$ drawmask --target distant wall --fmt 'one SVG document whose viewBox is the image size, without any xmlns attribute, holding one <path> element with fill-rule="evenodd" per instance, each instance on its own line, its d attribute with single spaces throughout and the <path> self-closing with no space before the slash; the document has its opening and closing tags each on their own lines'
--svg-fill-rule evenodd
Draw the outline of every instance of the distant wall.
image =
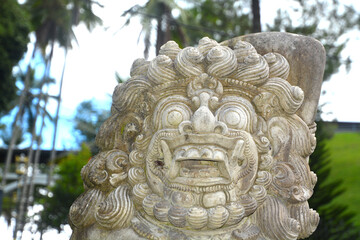
<svg viewBox="0 0 360 240">
<path fill-rule="evenodd" d="M 50 159 L 51 151 L 52 150 L 41 150 L 40 155 L 40 163 L 48 163 Z M 14 163 L 15 161 L 15 157 L 18 156 L 23 153 L 26 157 L 28 154 L 29 150 L 27 149 L 15 149 L 13 153 L 13 156 L 11 162 Z M 0 148 L 0 164 L 6 163 L 5 162 L 6 156 L 8 149 L 2 148 Z M 56 154 L 57 158 L 63 157 L 69 154 L 72 151 L 56 151 Z"/>
<path fill-rule="evenodd" d="M 325 124 L 333 126 L 335 126 L 336 132 L 360 132 L 360 122 L 325 122 Z"/>
</svg>

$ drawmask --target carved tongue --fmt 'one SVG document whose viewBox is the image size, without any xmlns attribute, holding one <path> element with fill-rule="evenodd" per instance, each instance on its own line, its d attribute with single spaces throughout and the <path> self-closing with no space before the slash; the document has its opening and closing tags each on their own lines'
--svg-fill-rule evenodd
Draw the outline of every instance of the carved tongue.
<svg viewBox="0 0 360 240">
<path fill-rule="evenodd" d="M 185 160 L 187 161 L 182 161 L 180 165 L 181 167 L 180 172 L 180 176 L 182 177 L 199 178 L 214 177 L 218 177 L 220 176 L 220 172 L 218 167 L 218 163 L 213 161 L 190 160 L 189 160 Z"/>
</svg>

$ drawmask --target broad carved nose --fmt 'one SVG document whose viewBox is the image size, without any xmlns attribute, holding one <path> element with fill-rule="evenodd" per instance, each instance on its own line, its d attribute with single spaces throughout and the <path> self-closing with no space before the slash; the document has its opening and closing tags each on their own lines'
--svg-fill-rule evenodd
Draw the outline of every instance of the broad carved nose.
<svg viewBox="0 0 360 240">
<path fill-rule="evenodd" d="M 216 121 L 215 117 L 211 111 L 210 110 L 208 104 L 210 99 L 210 95 L 206 92 L 202 92 L 199 96 L 200 105 L 193 115 L 191 120 L 192 122 L 193 131 L 197 133 L 209 133 L 214 132 L 215 127 L 216 125 Z"/>
</svg>

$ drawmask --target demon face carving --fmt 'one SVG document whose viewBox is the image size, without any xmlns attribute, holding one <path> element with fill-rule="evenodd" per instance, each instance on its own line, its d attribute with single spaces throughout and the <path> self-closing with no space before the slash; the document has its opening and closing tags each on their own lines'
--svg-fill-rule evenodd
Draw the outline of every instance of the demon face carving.
<svg viewBox="0 0 360 240">
<path fill-rule="evenodd" d="M 70 218 L 74 231 L 73 238 L 78 239 L 87 231 L 94 232 L 86 236 L 105 236 L 109 239 L 119 239 L 130 236 L 135 239 L 209 239 L 215 236 L 219 239 L 296 239 L 306 237 L 314 231 L 319 221 L 318 214 L 308 206 L 307 201 L 311 195 L 317 176 L 310 171 L 307 160 L 316 145 L 313 133 L 296 113 L 304 99 L 303 91 L 286 80 L 289 74 L 289 64 L 283 56 L 277 53 L 259 55 L 252 45 L 239 40 L 230 47 L 221 45 L 205 37 L 199 42 L 199 46 L 180 49 L 176 43 L 171 41 L 163 46 L 158 56 L 150 62 L 141 59 L 134 62 L 131 72 L 131 79 L 115 88 L 113 98 L 112 115 L 102 127 L 97 137 L 97 143 L 101 150 L 81 171 L 86 190 L 74 203 L 70 211 Z"/>
</svg>

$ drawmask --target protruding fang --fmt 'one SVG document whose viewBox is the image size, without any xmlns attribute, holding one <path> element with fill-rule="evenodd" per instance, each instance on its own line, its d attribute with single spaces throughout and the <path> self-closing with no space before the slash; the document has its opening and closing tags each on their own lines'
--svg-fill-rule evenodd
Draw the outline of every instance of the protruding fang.
<svg viewBox="0 0 360 240">
<path fill-rule="evenodd" d="M 161 148 L 164 158 L 164 162 L 166 167 L 170 167 L 171 163 L 171 153 L 169 148 L 167 144 L 164 140 L 161 140 L 160 142 Z"/>
<path fill-rule="evenodd" d="M 242 157 L 243 156 L 244 148 L 244 140 L 240 140 L 242 139 L 238 140 L 235 147 L 232 155 L 232 159 L 238 159 Z"/>
<path fill-rule="evenodd" d="M 172 155 L 169 147 L 167 143 L 163 140 L 161 140 L 160 143 L 162 151 L 164 156 L 164 160 L 165 166 L 168 170 L 169 168 L 168 177 L 169 179 L 173 179 L 174 178 L 178 175 L 179 169 L 178 164 L 173 161 L 172 160 Z"/>
<path fill-rule="evenodd" d="M 170 168 L 168 177 L 169 179 L 173 179 L 177 177 L 179 172 L 179 164 L 174 161 L 172 161 Z"/>
</svg>

